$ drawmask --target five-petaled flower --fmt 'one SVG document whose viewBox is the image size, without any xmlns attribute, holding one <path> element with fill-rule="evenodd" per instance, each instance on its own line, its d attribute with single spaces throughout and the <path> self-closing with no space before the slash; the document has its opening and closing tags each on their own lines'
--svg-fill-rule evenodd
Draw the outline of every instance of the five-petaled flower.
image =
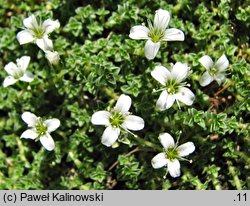
<svg viewBox="0 0 250 206">
<path fill-rule="evenodd" d="M 166 29 L 169 23 L 170 19 L 170 14 L 169 12 L 165 10 L 161 9 L 157 10 L 154 18 L 154 22 L 153 25 L 149 19 L 148 22 L 148 29 L 146 26 L 142 25 L 138 25 L 131 28 L 130 32 L 129 37 L 136 40 L 143 39 L 147 40 L 146 44 L 145 45 L 145 54 L 146 58 L 150 59 L 154 59 L 160 47 L 160 43 L 163 41 L 183 41 L 185 37 L 184 38 L 184 34 L 181 30 L 174 28 Z"/>
<path fill-rule="evenodd" d="M 34 114 L 30 112 L 24 112 L 21 117 L 22 117 L 23 121 L 28 125 L 29 129 L 28 129 L 22 133 L 21 138 L 30 139 L 37 140 L 35 139 L 40 139 L 41 144 L 45 147 L 46 150 L 51 151 L 55 148 L 55 144 L 54 141 L 51 136 L 50 133 L 56 130 L 60 125 L 60 121 L 57 119 L 55 118 L 46 120 L 42 119 L 44 118 L 38 117 Z"/>
<path fill-rule="evenodd" d="M 168 171 L 173 178 L 180 176 L 180 164 L 179 160 L 186 160 L 184 157 L 194 152 L 195 148 L 194 144 L 191 142 L 187 142 L 179 146 L 177 145 L 179 144 L 175 144 L 173 137 L 168 133 L 164 133 L 159 135 L 159 139 L 164 149 L 164 151 L 156 155 L 151 161 L 151 163 L 154 169 L 162 168 L 163 167 L 167 165 Z"/>
<path fill-rule="evenodd" d="M 16 60 L 16 64 L 12 62 L 8 63 L 4 68 L 9 75 L 9 76 L 6 77 L 3 82 L 3 86 L 6 87 L 10 85 L 15 84 L 18 80 L 27 82 L 31 82 L 34 78 L 30 71 L 26 71 L 30 61 L 30 57 L 28 56 L 24 56 Z"/>
<path fill-rule="evenodd" d="M 60 24 L 58 20 L 52 21 L 54 20 L 48 19 L 46 20 L 42 23 L 41 21 L 37 21 L 36 16 L 35 18 L 34 14 L 23 20 L 23 23 L 26 28 L 25 30 L 21 31 L 17 34 L 17 38 L 20 44 L 24 44 L 32 42 L 36 43 L 38 47 L 42 49 L 44 51 L 48 51 L 46 50 L 52 51 L 53 49 L 53 44 L 51 40 L 50 40 L 48 36 L 51 32 L 60 27 Z"/>
<path fill-rule="evenodd" d="M 184 86 L 190 86 L 185 82 L 181 82 L 186 79 L 190 72 L 189 67 L 185 64 L 178 62 L 172 67 L 170 71 L 166 68 L 162 66 L 156 66 L 154 70 L 151 73 L 152 77 L 162 84 L 163 88 L 162 88 L 157 91 L 162 91 L 161 95 L 157 101 L 156 106 L 162 111 L 170 108 L 170 107 L 174 104 L 175 100 L 180 108 L 178 100 L 179 101 L 180 101 L 187 105 L 192 105 L 194 100 L 195 96 L 191 90 Z"/>
<path fill-rule="evenodd" d="M 103 144 L 109 147 L 113 145 L 118 138 L 121 131 L 126 131 L 132 133 L 128 130 L 136 131 L 140 130 L 144 128 L 144 120 L 140 117 L 133 115 L 131 115 L 129 111 L 131 104 L 131 99 L 129 96 L 122 94 L 119 98 L 113 110 L 109 111 L 111 112 L 105 111 L 101 111 L 95 112 L 92 116 L 91 120 L 92 124 L 97 125 L 102 125 L 106 126 L 106 128 L 102 136 L 102 141 L 101 139 L 102 144 Z"/>
<path fill-rule="evenodd" d="M 220 84 L 226 79 L 225 74 L 226 71 L 229 66 L 229 62 L 225 54 L 223 54 L 217 61 L 215 64 L 212 59 L 207 55 L 205 55 L 199 59 L 199 61 L 206 69 L 206 71 L 202 76 L 199 82 L 202 87 L 209 85 L 213 80 L 215 80 Z"/>
</svg>

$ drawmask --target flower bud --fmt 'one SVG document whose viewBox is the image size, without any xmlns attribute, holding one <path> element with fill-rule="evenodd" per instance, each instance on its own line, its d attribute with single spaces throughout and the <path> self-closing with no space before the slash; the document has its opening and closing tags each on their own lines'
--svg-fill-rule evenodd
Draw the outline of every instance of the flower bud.
<svg viewBox="0 0 250 206">
<path fill-rule="evenodd" d="M 58 65 L 60 59 L 59 55 L 57 51 L 52 51 L 54 52 L 50 51 L 46 51 L 45 53 L 46 57 L 50 63 L 50 64 L 54 65 Z"/>
</svg>

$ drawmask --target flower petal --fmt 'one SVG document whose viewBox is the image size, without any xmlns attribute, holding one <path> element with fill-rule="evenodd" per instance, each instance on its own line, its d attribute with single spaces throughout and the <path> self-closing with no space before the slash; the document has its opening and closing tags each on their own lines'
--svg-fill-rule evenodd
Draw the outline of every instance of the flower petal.
<svg viewBox="0 0 250 206">
<path fill-rule="evenodd" d="M 33 36 L 28 30 L 24 30 L 19 32 L 18 31 L 17 38 L 18 42 L 22 45 L 23 44 L 29 43 L 34 41 L 35 38 Z"/>
<path fill-rule="evenodd" d="M 166 109 L 166 105 L 168 94 L 166 90 L 162 91 L 162 92 L 159 97 L 156 103 L 157 108 L 162 111 Z"/>
<path fill-rule="evenodd" d="M 44 51 L 44 52 L 53 50 L 53 44 L 51 40 L 46 36 L 45 36 L 41 39 L 36 39 L 36 43 L 38 47 Z"/>
<path fill-rule="evenodd" d="M 22 56 L 21 58 L 16 60 L 17 62 L 17 67 L 23 71 L 24 72 L 27 68 L 29 64 L 30 60 L 30 57 L 28 56 Z"/>
<path fill-rule="evenodd" d="M 25 71 L 23 77 L 22 76 L 19 80 L 27 82 L 29 82 L 33 81 L 34 77 L 32 73 L 28 71 Z"/>
<path fill-rule="evenodd" d="M 174 147 L 175 145 L 175 143 L 173 137 L 168 133 L 163 133 L 158 136 L 160 137 L 158 137 L 161 143 L 164 148 L 165 149 L 169 149 L 167 148 Z"/>
<path fill-rule="evenodd" d="M 7 73 L 12 76 L 15 76 L 16 72 L 20 71 L 19 70 L 16 64 L 12 62 L 11 62 L 7 64 L 4 68 Z"/>
<path fill-rule="evenodd" d="M 103 125 L 107 126 L 110 125 L 109 119 L 111 114 L 110 112 L 104 111 L 98 111 L 94 113 L 91 118 L 91 123 L 95 125 Z"/>
<path fill-rule="evenodd" d="M 40 137 L 40 141 L 43 146 L 44 146 L 46 150 L 51 151 L 55 148 L 55 144 L 53 139 L 49 133 L 46 133 L 46 134 Z"/>
<path fill-rule="evenodd" d="M 20 138 L 30 139 L 34 139 L 32 140 L 36 139 L 37 135 L 38 136 L 35 130 L 36 129 L 29 129 L 27 130 L 22 133 Z"/>
<path fill-rule="evenodd" d="M 44 121 L 44 123 L 47 127 L 47 132 L 50 133 L 56 130 L 60 125 L 60 120 L 56 119 L 58 118 L 52 118 L 54 119 L 49 119 Z"/>
<path fill-rule="evenodd" d="M 127 95 L 122 94 L 117 101 L 117 102 L 115 106 L 115 110 L 119 111 L 120 112 L 125 113 L 129 111 L 131 104 L 132 101 L 130 97 Z"/>
<path fill-rule="evenodd" d="M 112 146 L 118 138 L 120 133 L 120 129 L 118 128 L 113 128 L 110 126 L 108 127 L 104 130 L 104 132 L 102 136 L 102 141 L 101 139 L 102 144 L 103 144 L 108 147 Z"/>
<path fill-rule="evenodd" d="M 201 77 L 199 81 L 200 85 L 204 87 L 205 86 L 209 85 L 214 79 L 209 73 L 207 70 Z"/>
<path fill-rule="evenodd" d="M 157 9 L 155 14 L 154 21 L 154 27 L 157 28 L 155 27 L 159 28 L 164 31 L 167 27 L 169 23 L 170 19 L 170 14 L 167 10 L 159 9 L 158 11 Z"/>
<path fill-rule="evenodd" d="M 145 52 L 144 50 L 146 58 L 150 60 L 155 58 L 160 47 L 160 42 L 155 43 L 150 40 L 147 40 L 146 44 L 145 45 Z"/>
<path fill-rule="evenodd" d="M 5 87 L 15 84 L 18 80 L 11 76 L 7 76 L 4 80 L 3 83 L 3 87 Z"/>
<path fill-rule="evenodd" d="M 229 66 L 229 62 L 225 54 L 223 54 L 217 61 L 214 66 L 214 67 L 219 69 L 220 72 L 222 72 L 226 70 Z"/>
<path fill-rule="evenodd" d="M 38 120 L 37 116 L 30 112 L 24 112 L 21 117 L 26 124 L 30 127 L 35 127 L 36 124 Z"/>
<path fill-rule="evenodd" d="M 180 176 L 180 162 L 177 160 L 173 161 L 169 161 L 168 164 L 168 170 L 171 176 L 175 178 Z"/>
<path fill-rule="evenodd" d="M 165 36 L 161 39 L 164 41 L 184 41 L 185 37 L 184 33 L 180 30 L 175 28 L 170 28 L 172 29 L 166 29 L 164 35 Z"/>
<path fill-rule="evenodd" d="M 205 55 L 199 59 L 199 62 L 208 70 L 214 66 L 214 62 L 213 61 L 210 57 L 211 56 Z"/>
<path fill-rule="evenodd" d="M 139 39 L 149 39 L 148 35 L 149 31 L 149 30 L 146 26 L 140 25 L 136 25 L 138 26 L 135 26 L 131 28 L 129 36 L 130 38 L 138 40 Z"/>
<path fill-rule="evenodd" d="M 167 91 L 165 89 L 161 94 L 158 100 L 157 101 L 156 106 L 162 111 L 170 108 L 173 104 L 175 100 L 175 96 L 173 95 L 169 95 Z"/>
<path fill-rule="evenodd" d="M 155 169 L 161 168 L 168 164 L 169 160 L 167 158 L 166 160 L 165 153 L 162 152 L 162 153 L 157 154 L 151 161 L 152 167 Z"/>
<path fill-rule="evenodd" d="M 186 143 L 185 143 L 177 147 L 178 152 L 179 150 L 179 155 L 180 157 L 184 157 L 194 152 L 195 151 L 195 147 L 193 143 L 194 142 L 188 142 Z"/>
<path fill-rule="evenodd" d="M 144 120 L 140 117 L 133 115 L 129 115 L 125 117 L 125 120 L 123 124 L 122 123 L 122 127 L 133 131 L 137 131 L 143 129 L 144 127 Z"/>
<path fill-rule="evenodd" d="M 174 79 L 178 81 L 178 82 L 182 82 L 185 78 L 186 79 L 188 75 L 190 70 L 189 69 L 188 65 L 184 63 L 178 62 L 173 66 L 173 67 L 171 71 L 172 77 Z"/>
<path fill-rule="evenodd" d="M 38 27 L 38 23 L 36 19 L 35 15 L 32 14 L 32 15 L 24 19 L 23 22 L 24 26 L 29 29 L 33 30 L 33 29 Z"/>
<path fill-rule="evenodd" d="M 226 77 L 224 73 L 219 73 L 218 75 L 214 77 L 216 81 L 217 81 L 219 85 L 226 79 Z"/>
<path fill-rule="evenodd" d="M 163 66 L 156 66 L 152 72 L 151 71 L 151 76 L 156 80 L 162 84 L 164 86 L 165 86 L 167 81 L 171 79 L 171 74 L 168 69 Z"/>
<path fill-rule="evenodd" d="M 179 91 L 175 96 L 176 99 L 189 106 L 193 104 L 195 97 L 195 96 L 192 91 L 189 88 L 183 87 L 182 86 L 179 90 Z"/>
<path fill-rule="evenodd" d="M 45 30 L 45 34 L 49 34 L 50 33 L 56 29 L 58 29 L 60 26 L 60 24 L 58 20 L 54 20 L 48 19 L 44 21 L 42 25 L 42 26 Z"/>
</svg>

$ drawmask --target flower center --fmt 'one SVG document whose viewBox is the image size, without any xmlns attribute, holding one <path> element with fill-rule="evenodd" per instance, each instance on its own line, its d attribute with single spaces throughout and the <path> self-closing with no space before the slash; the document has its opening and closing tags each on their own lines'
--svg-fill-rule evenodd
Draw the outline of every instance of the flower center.
<svg viewBox="0 0 250 206">
<path fill-rule="evenodd" d="M 179 154 L 179 151 L 175 149 L 177 148 L 168 148 L 166 152 L 165 150 L 165 154 L 166 158 L 170 160 L 171 161 L 172 161 L 178 158 Z"/>
<path fill-rule="evenodd" d="M 171 80 L 172 81 L 168 81 L 165 86 L 169 94 L 174 94 L 178 93 L 180 84 L 178 82 Z"/>
<path fill-rule="evenodd" d="M 213 67 L 209 70 L 209 74 L 212 76 L 213 76 L 217 75 L 219 70 L 217 68 Z"/>
<path fill-rule="evenodd" d="M 113 127 L 120 127 L 122 123 L 123 125 L 125 118 L 123 114 L 121 112 L 113 111 L 109 119 L 110 123 Z"/>
<path fill-rule="evenodd" d="M 19 68 L 17 72 L 16 70 L 13 76 L 15 79 L 20 79 L 22 76 L 23 78 L 24 72 L 20 69 Z"/>
<path fill-rule="evenodd" d="M 160 40 L 164 37 L 165 31 L 158 27 L 154 27 L 151 21 L 149 20 L 148 19 L 149 31 L 148 36 L 151 38 L 152 42 L 156 43 L 162 41 Z"/>
<path fill-rule="evenodd" d="M 33 30 L 34 36 L 35 36 L 39 39 L 41 39 L 43 36 L 45 32 L 45 30 L 41 25 L 37 27 L 34 27 Z"/>
<path fill-rule="evenodd" d="M 40 136 L 45 135 L 47 131 L 47 127 L 48 126 L 44 125 L 44 120 L 43 122 L 42 118 L 39 118 L 39 119 L 35 126 L 36 131 L 39 137 Z"/>
</svg>

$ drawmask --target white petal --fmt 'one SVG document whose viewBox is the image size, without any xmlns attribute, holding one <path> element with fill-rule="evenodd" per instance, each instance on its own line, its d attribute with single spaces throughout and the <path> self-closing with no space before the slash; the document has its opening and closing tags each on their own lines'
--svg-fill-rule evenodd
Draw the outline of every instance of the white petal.
<svg viewBox="0 0 250 206">
<path fill-rule="evenodd" d="M 175 99 L 174 95 L 169 95 L 167 91 L 165 89 L 161 94 L 158 100 L 157 101 L 156 105 L 159 109 L 163 111 L 164 110 L 169 109 L 173 104 L 175 100 Z"/>
<path fill-rule="evenodd" d="M 129 111 L 131 104 L 132 101 L 130 97 L 127 95 L 122 94 L 117 101 L 116 105 L 115 106 L 115 110 L 119 111 L 123 113 L 125 113 Z"/>
<path fill-rule="evenodd" d="M 165 36 L 161 39 L 164 41 L 184 41 L 185 37 L 183 32 L 181 30 L 174 28 L 170 28 L 172 29 L 166 29 L 164 35 Z"/>
<path fill-rule="evenodd" d="M 38 136 L 35 130 L 33 129 L 29 129 L 27 130 L 22 133 L 20 138 L 30 139 L 34 139 L 32 140 L 36 139 L 37 135 Z"/>
<path fill-rule="evenodd" d="M 113 128 L 110 126 L 111 127 L 107 127 L 104 131 L 103 135 L 102 136 L 102 141 L 101 139 L 102 144 L 103 144 L 108 147 L 112 146 L 118 138 L 120 133 L 120 129 L 118 128 Z"/>
<path fill-rule="evenodd" d="M 156 80 L 162 84 L 164 86 L 165 86 L 167 81 L 171 79 L 171 74 L 168 69 L 163 66 L 156 66 L 152 72 L 151 71 L 151 76 Z"/>
<path fill-rule="evenodd" d="M 150 40 L 147 40 L 146 44 L 145 45 L 145 52 L 144 50 L 146 58 L 150 60 L 155 58 L 160 47 L 160 42 L 155 43 Z"/>
<path fill-rule="evenodd" d="M 22 45 L 23 44 L 29 43 L 34 41 L 35 38 L 33 37 L 31 33 L 27 30 L 23 30 L 23 31 L 18 32 L 17 37 L 18 42 Z"/>
<path fill-rule="evenodd" d="M 51 151 L 55 148 L 55 144 L 53 139 L 49 133 L 46 133 L 46 135 L 41 136 L 40 139 L 41 144 L 45 147 L 46 150 Z"/>
<path fill-rule="evenodd" d="M 171 176 L 175 178 L 175 177 L 179 177 L 180 175 L 180 164 L 178 160 L 174 160 L 176 161 L 169 161 L 168 164 L 168 170 Z"/>
<path fill-rule="evenodd" d="M 156 105 L 158 108 L 159 109 L 162 111 L 166 109 L 166 103 L 168 94 L 166 90 L 163 90 L 165 91 L 161 91 L 163 92 L 161 93 L 159 98 L 158 99 L 156 103 Z"/>
<path fill-rule="evenodd" d="M 44 122 L 44 123 L 47 127 L 47 132 L 50 133 L 56 130 L 60 125 L 60 120 L 59 120 L 55 118 L 51 119 L 49 119 L 45 121 Z"/>
<path fill-rule="evenodd" d="M 186 143 L 185 143 L 177 147 L 178 152 L 179 150 L 179 155 L 180 157 L 184 157 L 194 152 L 195 151 L 195 147 L 193 143 L 192 142 L 188 142 Z"/>
<path fill-rule="evenodd" d="M 29 127 L 35 127 L 35 123 L 36 124 L 38 120 L 37 116 L 30 112 L 24 112 L 21 117 L 26 124 L 28 124 Z"/>
<path fill-rule="evenodd" d="M 25 71 L 23 77 L 22 76 L 19 80 L 27 82 L 29 82 L 33 81 L 34 77 L 32 73 L 28 71 Z"/>
<path fill-rule="evenodd" d="M 220 85 L 226 78 L 224 73 L 219 73 L 218 75 L 214 77 L 215 79 L 218 83 Z"/>
<path fill-rule="evenodd" d="M 91 119 L 91 123 L 95 125 L 103 125 L 108 126 L 110 124 L 109 120 L 111 113 L 106 111 L 97 111 L 99 112 L 95 112 L 92 116 Z"/>
<path fill-rule="evenodd" d="M 213 61 L 208 55 L 205 55 L 199 59 L 199 62 L 208 70 L 214 66 L 214 62 Z"/>
<path fill-rule="evenodd" d="M 189 106 L 193 104 L 195 97 L 195 96 L 192 91 L 188 88 L 185 87 L 181 87 L 180 90 L 175 96 L 176 99 Z"/>
<path fill-rule="evenodd" d="M 204 87 L 205 86 L 209 85 L 214 79 L 209 73 L 207 70 L 201 77 L 199 81 L 200 85 Z"/>
<path fill-rule="evenodd" d="M 53 44 L 51 40 L 46 36 L 45 36 L 41 39 L 36 39 L 36 43 L 38 47 L 44 51 L 44 52 L 53 50 Z"/>
<path fill-rule="evenodd" d="M 15 75 L 19 70 L 17 66 L 17 65 L 12 62 L 11 62 L 7 64 L 4 68 L 7 73 L 12 76 L 16 76 Z"/>
<path fill-rule="evenodd" d="M 176 81 L 181 82 L 188 76 L 189 72 L 189 68 L 187 64 L 179 62 L 177 62 L 173 67 L 171 71 L 172 77 L 172 78 L 178 80 Z"/>
<path fill-rule="evenodd" d="M 152 167 L 155 169 L 161 168 L 168 164 L 169 160 L 167 158 L 166 160 L 165 153 L 160 153 L 156 155 L 151 161 Z"/>
<path fill-rule="evenodd" d="M 5 87 L 15 84 L 18 80 L 17 81 L 14 77 L 10 76 L 8 76 L 4 79 L 3 83 L 3 87 Z"/>
<path fill-rule="evenodd" d="M 17 62 L 17 64 L 18 68 L 22 70 L 23 71 L 25 71 L 26 70 L 28 66 L 30 61 L 30 57 L 28 56 L 25 56 L 21 57 L 22 58 L 16 60 Z"/>
<path fill-rule="evenodd" d="M 165 150 L 166 149 L 171 148 L 175 146 L 175 143 L 173 137 L 168 133 L 163 133 L 159 135 L 159 139 L 161 143 Z"/>
<path fill-rule="evenodd" d="M 140 117 L 133 115 L 129 115 L 125 117 L 125 120 L 123 124 L 122 125 L 123 128 L 126 128 L 130 130 L 136 131 L 140 130 L 144 128 L 144 120 Z"/>
<path fill-rule="evenodd" d="M 138 40 L 139 39 L 149 39 L 148 34 L 149 33 L 149 29 L 147 27 L 140 25 L 136 26 L 135 26 L 131 28 L 129 36 L 130 38 Z"/>
<path fill-rule="evenodd" d="M 221 72 L 225 71 L 228 67 L 229 66 L 229 62 L 225 54 L 223 54 L 218 60 L 215 64 L 214 67 L 219 69 L 220 73 Z"/>
<path fill-rule="evenodd" d="M 170 14 L 169 12 L 165 10 L 160 9 L 156 11 L 154 19 L 154 27 L 161 28 L 163 30 L 165 30 L 167 27 L 169 23 L 170 19 Z"/>
<path fill-rule="evenodd" d="M 56 29 L 58 29 L 60 26 L 60 24 L 58 20 L 54 20 L 48 19 L 44 21 L 42 26 L 45 30 L 45 34 L 49 34 L 50 33 Z"/>
<path fill-rule="evenodd" d="M 32 15 L 28 17 L 23 20 L 23 23 L 25 27 L 31 29 L 39 27 L 38 26 L 38 24 L 35 16 L 33 15 Z"/>
</svg>

